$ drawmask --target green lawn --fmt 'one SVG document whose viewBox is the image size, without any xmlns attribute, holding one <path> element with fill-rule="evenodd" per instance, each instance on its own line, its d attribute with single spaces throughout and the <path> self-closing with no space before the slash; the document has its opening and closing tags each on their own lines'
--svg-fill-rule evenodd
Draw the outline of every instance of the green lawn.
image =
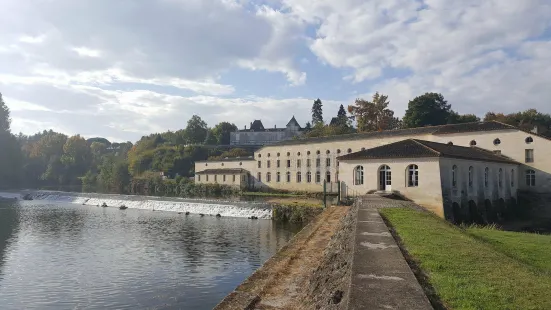
<svg viewBox="0 0 551 310">
<path fill-rule="evenodd" d="M 551 309 L 551 276 L 536 269 L 549 267 L 539 259 L 531 261 L 530 255 L 541 255 L 542 252 L 531 247 L 517 247 L 518 243 L 533 239 L 528 236 L 524 241 L 506 242 L 501 248 L 492 243 L 484 241 L 480 237 L 476 238 L 472 235 L 479 232 L 475 229 L 466 232 L 429 213 L 406 209 L 382 209 L 381 213 L 391 224 L 397 232 L 409 254 L 428 277 L 428 281 L 444 305 L 451 309 Z M 498 231 L 485 232 L 484 235 L 493 235 L 497 240 L 503 239 Z"/>
<path fill-rule="evenodd" d="M 467 232 L 472 235 L 477 237 L 493 246 L 497 250 L 533 268 L 537 271 L 546 273 L 547 275 L 551 275 L 551 236 L 525 233 L 511 232 L 507 232 L 494 229 L 482 228 L 468 228 Z"/>
</svg>

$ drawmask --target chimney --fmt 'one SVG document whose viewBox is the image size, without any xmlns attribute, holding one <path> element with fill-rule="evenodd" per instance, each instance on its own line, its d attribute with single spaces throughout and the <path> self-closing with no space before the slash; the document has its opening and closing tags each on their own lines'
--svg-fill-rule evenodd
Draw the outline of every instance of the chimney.
<svg viewBox="0 0 551 310">
<path fill-rule="evenodd" d="M 278 126 L 274 125 L 274 129 L 278 128 L 276 127 Z"/>
<path fill-rule="evenodd" d="M 252 123 L 253 125 L 252 121 L 250 124 L 250 128 L 252 128 Z"/>
<path fill-rule="evenodd" d="M 246 131 L 247 128 L 245 124 L 244 128 Z"/>
</svg>

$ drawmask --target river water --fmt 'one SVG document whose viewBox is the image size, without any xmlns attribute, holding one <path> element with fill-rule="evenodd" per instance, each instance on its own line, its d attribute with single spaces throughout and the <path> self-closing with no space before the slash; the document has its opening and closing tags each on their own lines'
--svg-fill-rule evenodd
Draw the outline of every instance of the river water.
<svg viewBox="0 0 551 310">
<path fill-rule="evenodd" d="M 299 228 L 279 225 L 269 220 L 251 220 L 243 218 L 190 215 L 141 209 L 122 210 L 61 202 L 34 201 L 0 202 L 0 309 L 211 309 L 226 295 L 258 268 L 293 236 Z"/>
</svg>

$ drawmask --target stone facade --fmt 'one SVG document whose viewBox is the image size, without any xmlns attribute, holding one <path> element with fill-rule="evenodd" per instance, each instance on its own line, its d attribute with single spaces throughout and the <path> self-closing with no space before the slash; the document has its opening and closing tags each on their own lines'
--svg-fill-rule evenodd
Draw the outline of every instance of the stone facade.
<svg viewBox="0 0 551 310">
<path fill-rule="evenodd" d="M 281 190 L 319 192 L 323 191 L 323 183 L 325 179 L 331 182 L 342 181 L 348 190 L 363 194 L 370 190 L 379 190 L 377 170 L 385 162 L 392 170 L 393 181 L 390 189 L 399 191 L 413 200 L 442 216 L 453 213 L 453 204 L 457 203 L 461 207 L 470 201 L 476 203 L 477 208 L 488 200 L 493 205 L 516 198 L 516 190 L 538 193 L 551 193 L 551 141 L 544 137 L 507 125 L 495 122 L 464 124 L 429 127 L 382 132 L 355 134 L 317 138 L 281 141 L 271 145 L 266 145 L 254 153 L 254 160 L 249 160 L 236 167 L 234 162 L 196 162 L 196 172 L 215 166 L 219 168 L 225 167 L 242 168 L 249 172 L 248 186 L 258 188 L 267 187 Z M 365 186 L 360 188 L 354 186 L 353 171 L 356 163 L 339 163 L 336 157 L 401 141 L 407 139 L 417 139 L 467 147 L 475 147 L 502 155 L 516 162 L 516 167 L 503 163 L 487 165 L 483 162 L 470 163 L 465 169 L 466 163 L 454 159 L 459 171 L 458 178 L 463 179 L 471 165 L 477 177 L 472 189 L 461 184 L 454 189 L 447 187 L 451 162 L 444 160 L 427 159 L 401 160 L 395 159 L 366 162 Z M 405 170 L 409 163 L 418 165 L 420 174 L 419 183 L 428 186 L 422 190 L 405 186 Z M 491 183 L 487 188 L 480 185 L 480 175 L 488 165 L 493 182 L 497 182 L 496 174 L 501 168 L 504 174 L 502 187 L 497 189 Z"/>
<path fill-rule="evenodd" d="M 265 128 L 260 120 L 255 120 L 251 125 L 249 129 L 245 129 L 230 133 L 230 145 L 266 145 L 275 143 L 281 141 L 292 139 L 297 136 L 302 135 L 302 129 L 294 117 L 288 122 L 285 128 Z"/>
</svg>

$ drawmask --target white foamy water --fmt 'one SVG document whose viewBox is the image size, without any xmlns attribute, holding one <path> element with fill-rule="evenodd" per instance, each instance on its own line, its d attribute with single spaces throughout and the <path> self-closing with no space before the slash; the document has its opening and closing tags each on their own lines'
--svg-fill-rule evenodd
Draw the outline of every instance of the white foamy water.
<svg viewBox="0 0 551 310">
<path fill-rule="evenodd" d="M 250 217 L 254 216 L 260 219 L 271 219 L 271 208 L 268 204 L 254 203 L 232 202 L 228 201 L 206 200 L 180 199 L 176 198 L 169 200 L 165 200 L 161 197 L 112 195 L 92 194 L 86 194 L 59 192 L 32 191 L 31 195 L 34 200 L 52 202 L 57 202 L 72 203 L 81 205 L 100 206 L 105 203 L 109 207 L 119 207 L 123 205 L 129 208 L 159 211 L 180 212 L 188 212 L 196 214 L 214 215 L 219 214 L 225 217 Z M 21 199 L 21 193 L 4 192 L 0 192 L 0 197 L 12 199 L 16 198 Z"/>
</svg>

